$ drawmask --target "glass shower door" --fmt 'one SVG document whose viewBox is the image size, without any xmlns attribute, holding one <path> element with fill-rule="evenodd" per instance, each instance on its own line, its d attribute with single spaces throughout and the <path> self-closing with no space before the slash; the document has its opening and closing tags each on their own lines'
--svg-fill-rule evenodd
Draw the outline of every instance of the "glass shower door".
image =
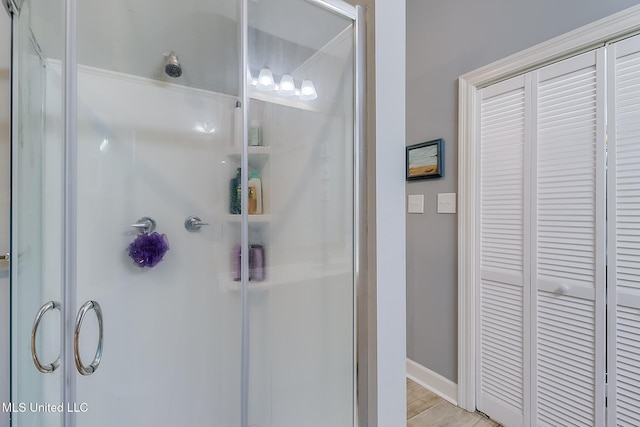
<svg viewBox="0 0 640 427">
<path fill-rule="evenodd" d="M 312 2 L 296 0 L 263 0 L 248 3 L 248 89 L 247 204 L 249 277 L 247 283 L 249 315 L 248 425 L 264 427 L 324 426 L 345 427 L 354 425 L 355 368 L 354 333 L 354 147 L 354 80 L 355 76 L 354 21 Z"/>
<path fill-rule="evenodd" d="M 82 366 L 90 366 L 100 344 L 100 329 L 93 301 L 100 306 L 103 322 L 103 353 L 96 372 L 75 375 L 76 403 L 86 409 L 75 414 L 78 427 L 145 426 L 238 426 L 240 422 L 240 308 L 238 295 L 229 289 L 230 249 L 223 245 L 223 227 L 227 226 L 229 187 L 226 170 L 234 136 L 233 126 L 239 85 L 236 3 L 225 1 L 164 2 L 160 8 L 140 0 L 121 2 L 86 1 L 77 4 L 77 211 L 76 310 L 86 303 L 86 314 L 79 326 L 79 356 Z"/>
<path fill-rule="evenodd" d="M 60 199 L 61 171 L 60 156 L 61 140 L 59 104 L 61 97 L 60 70 L 60 34 L 56 28 L 62 7 L 61 2 L 24 1 L 19 16 L 14 16 L 13 27 L 13 110 L 11 252 L 11 403 L 3 403 L 2 412 L 11 412 L 12 426 L 61 426 L 60 410 L 62 381 L 60 363 L 62 354 L 60 342 L 61 320 L 60 244 L 61 230 Z M 40 40 L 46 40 L 47 51 L 41 48 Z"/>
</svg>

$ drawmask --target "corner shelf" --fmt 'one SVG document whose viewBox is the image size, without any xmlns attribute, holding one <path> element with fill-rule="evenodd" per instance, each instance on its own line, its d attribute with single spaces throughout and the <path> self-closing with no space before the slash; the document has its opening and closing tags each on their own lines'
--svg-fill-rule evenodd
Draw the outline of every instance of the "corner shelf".
<svg viewBox="0 0 640 427">
<path fill-rule="evenodd" d="M 272 148 L 269 144 L 262 146 L 246 146 L 247 159 L 247 176 L 251 176 L 255 172 L 259 173 L 262 184 L 262 214 L 247 215 L 249 226 L 249 241 L 263 245 L 269 252 L 271 243 L 270 234 L 271 217 L 270 212 L 271 164 L 270 164 Z M 238 168 L 242 167 L 244 147 L 238 145 L 223 147 L 222 155 L 227 158 L 229 178 L 233 179 Z M 230 248 L 241 240 L 240 224 L 243 220 L 243 214 L 234 214 L 226 213 L 222 218 L 229 226 L 229 237 L 225 238 L 226 245 Z M 220 278 L 220 288 L 230 292 L 240 292 L 240 282 L 233 281 L 230 274 Z M 250 290 L 267 289 L 272 288 L 273 282 L 269 276 L 266 280 L 260 282 L 250 281 L 248 286 Z"/>
<path fill-rule="evenodd" d="M 291 266 L 267 267 L 267 275 L 268 279 L 260 282 L 248 281 L 248 290 L 267 290 L 286 285 L 304 285 L 305 282 L 343 275 L 353 275 L 352 264 L 345 263 L 336 265 L 306 264 L 295 266 L 292 272 Z M 240 282 L 226 279 L 223 286 L 230 291 L 240 291 Z"/>
<path fill-rule="evenodd" d="M 258 170 L 262 170 L 266 162 L 268 161 L 271 154 L 271 146 L 250 146 L 248 149 L 248 163 L 250 169 Z M 228 158 L 238 164 L 240 164 L 242 152 L 240 148 L 233 147 L 225 150 L 225 153 Z"/>
</svg>

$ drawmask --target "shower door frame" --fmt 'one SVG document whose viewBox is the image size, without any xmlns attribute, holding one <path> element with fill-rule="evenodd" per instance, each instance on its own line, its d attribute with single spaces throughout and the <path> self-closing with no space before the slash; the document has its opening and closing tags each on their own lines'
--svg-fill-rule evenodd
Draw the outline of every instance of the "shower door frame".
<svg viewBox="0 0 640 427">
<path fill-rule="evenodd" d="M 62 65 L 63 121 L 63 166 L 64 180 L 62 188 L 63 223 L 62 234 L 64 240 L 63 249 L 62 281 L 61 336 L 62 399 L 65 405 L 76 402 L 76 380 L 75 363 L 73 352 L 73 337 L 69 326 L 74 324 L 74 314 L 73 310 L 77 305 L 77 274 L 76 270 L 77 246 L 77 96 L 77 0 L 65 0 L 65 29 L 64 42 L 65 48 Z M 63 415 L 63 427 L 76 427 L 76 413 L 65 411 Z"/>
<path fill-rule="evenodd" d="M 361 6 L 353 6 L 341 0 L 299 0 L 309 2 L 353 21 L 354 59 L 354 91 L 353 95 L 354 117 L 353 221 L 353 356 L 353 425 L 360 427 L 367 425 L 369 398 L 375 385 L 369 382 L 368 354 L 371 349 L 369 341 L 367 315 L 368 311 L 366 274 L 367 270 L 366 199 L 366 154 L 364 138 L 365 130 L 365 30 L 364 11 Z M 73 335 L 69 326 L 75 323 L 75 312 L 73 308 L 77 306 L 77 275 L 76 271 L 77 241 L 77 139 L 76 123 L 77 119 L 77 0 L 65 0 L 64 49 L 62 65 L 63 121 L 63 160 L 64 182 L 62 189 L 63 240 L 62 249 L 64 262 L 62 266 L 61 345 L 62 402 L 66 405 L 76 401 L 76 374 L 73 346 Z M 240 95 L 243 110 L 242 143 L 242 188 L 243 206 L 247 203 L 247 173 L 248 151 L 247 136 L 249 98 L 247 74 L 243 71 L 248 69 L 248 0 L 239 0 L 241 54 L 239 71 L 241 84 Z M 242 310 L 242 386 L 241 421 L 242 427 L 247 427 L 248 344 L 248 256 L 242 256 L 241 302 Z M 242 253 L 248 253 L 248 219 L 246 213 L 241 219 Z M 4 0 L 4 6 L 12 18 L 20 14 L 20 3 L 13 0 Z M 61 424 L 66 427 L 76 427 L 75 412 L 63 411 Z M 12 127 L 16 123 L 13 116 Z"/>
</svg>

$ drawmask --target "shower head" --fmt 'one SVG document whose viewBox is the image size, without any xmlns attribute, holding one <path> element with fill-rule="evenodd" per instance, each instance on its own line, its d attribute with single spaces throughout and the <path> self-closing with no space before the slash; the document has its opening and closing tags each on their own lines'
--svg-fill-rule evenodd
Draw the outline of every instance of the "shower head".
<svg viewBox="0 0 640 427">
<path fill-rule="evenodd" d="M 182 73 L 182 69 L 177 56 L 173 51 L 168 51 L 164 53 L 166 59 L 165 63 L 164 68 L 165 73 L 170 77 L 175 78 L 180 77 Z"/>
</svg>

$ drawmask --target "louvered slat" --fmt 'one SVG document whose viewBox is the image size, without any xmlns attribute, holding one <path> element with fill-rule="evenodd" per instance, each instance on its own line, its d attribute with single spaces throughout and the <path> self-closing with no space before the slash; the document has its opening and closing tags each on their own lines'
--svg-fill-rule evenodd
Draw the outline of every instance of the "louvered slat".
<svg viewBox="0 0 640 427">
<path fill-rule="evenodd" d="M 483 100 L 481 108 L 481 224 L 481 268 L 500 270 L 507 270 L 513 273 L 522 274 L 523 220 L 523 158 L 525 109 L 524 108 L 524 88 L 522 87 Z"/>
<path fill-rule="evenodd" d="M 615 172 L 616 176 L 616 253 L 618 262 L 616 264 L 617 276 L 617 285 L 620 291 L 640 291 L 640 233 L 635 231 L 640 225 L 640 168 L 637 163 L 640 158 L 640 75 L 640 52 L 617 59 L 616 64 L 616 104 L 615 108 L 616 138 L 615 144 L 616 160 Z"/>
<path fill-rule="evenodd" d="M 478 347 L 479 361 L 479 391 L 477 404 L 479 409 L 504 422 L 522 424 L 524 409 L 525 374 L 523 277 L 524 271 L 524 184 L 525 98 L 524 77 L 519 79 L 495 84 L 490 93 L 484 92 L 481 103 L 480 134 L 480 191 L 481 195 L 480 212 L 480 266 L 482 273 L 478 311 L 479 331 Z M 499 277 L 496 281 L 487 277 Z"/>
<path fill-rule="evenodd" d="M 616 369 L 616 404 L 618 420 L 618 425 L 640 426 L 640 404 L 638 400 L 640 395 L 640 343 L 638 336 L 640 329 L 640 309 L 618 305 L 617 316 L 617 326 L 618 332 L 617 336 Z"/>
<path fill-rule="evenodd" d="M 480 378 L 482 398 L 491 397 L 521 412 L 523 408 L 523 383 L 524 373 L 523 350 L 523 302 L 522 287 L 506 284 L 483 280 L 481 284 L 480 348 L 481 366 Z"/>
<path fill-rule="evenodd" d="M 537 238 L 544 245 L 538 246 L 538 276 L 561 281 L 577 282 L 584 286 L 593 286 L 594 278 L 593 274 L 595 235 L 594 212 L 595 201 L 596 95 L 596 65 L 566 75 L 539 83 L 538 124 L 537 207 L 538 211 Z M 567 252 L 566 246 L 560 248 L 554 240 L 560 231 L 564 242 L 571 242 L 571 255 L 560 261 L 557 254 Z"/>
<path fill-rule="evenodd" d="M 600 275 L 597 259 L 600 253 L 597 249 L 598 232 L 603 230 L 604 222 L 599 223 L 601 211 L 597 209 L 599 184 L 597 168 L 604 166 L 604 156 L 597 153 L 603 142 L 598 140 L 601 113 L 598 82 L 597 53 L 591 52 L 536 71 L 537 84 L 536 139 L 535 191 L 534 269 L 533 274 L 537 291 L 535 306 L 535 424 L 542 426 L 585 426 L 597 424 L 603 413 L 595 407 L 603 402 L 603 392 L 604 366 L 603 349 L 596 348 L 603 342 L 603 337 L 598 338 L 597 307 L 604 302 L 594 299 L 597 279 Z M 548 291 L 566 289 L 558 293 Z"/>
<path fill-rule="evenodd" d="M 561 297 L 541 293 L 538 298 L 538 309 L 537 358 L 538 368 L 537 385 L 538 407 L 538 424 L 547 426 L 592 425 L 594 416 L 594 375 L 595 367 L 594 306 L 593 302 L 565 296 Z M 567 299 L 574 305 L 575 318 L 560 317 L 555 314 L 565 312 Z M 591 334 L 576 334 L 577 324 Z M 565 402 L 561 410 L 558 406 L 557 401 Z"/>
</svg>

